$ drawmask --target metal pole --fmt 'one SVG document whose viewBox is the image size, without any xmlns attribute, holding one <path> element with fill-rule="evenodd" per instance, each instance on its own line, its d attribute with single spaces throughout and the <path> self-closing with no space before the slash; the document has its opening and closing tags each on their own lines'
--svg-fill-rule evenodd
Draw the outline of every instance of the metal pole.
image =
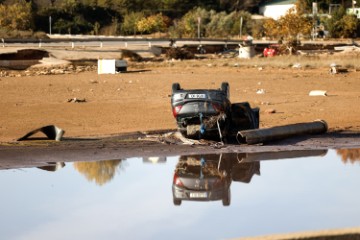
<svg viewBox="0 0 360 240">
<path fill-rule="evenodd" d="M 201 21 L 201 17 L 198 17 L 198 38 L 199 40 L 201 36 L 200 33 L 200 29 Z"/>
<path fill-rule="evenodd" d="M 49 16 L 49 33 L 51 36 L 51 16 Z"/>
<path fill-rule="evenodd" d="M 242 37 L 242 29 L 243 21 L 243 17 L 241 17 L 240 20 L 240 29 L 239 36 L 241 40 Z"/>
</svg>

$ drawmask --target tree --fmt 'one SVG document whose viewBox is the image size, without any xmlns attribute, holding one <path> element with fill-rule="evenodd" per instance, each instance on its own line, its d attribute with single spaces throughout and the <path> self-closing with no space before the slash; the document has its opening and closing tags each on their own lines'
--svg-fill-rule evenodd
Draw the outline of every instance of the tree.
<svg viewBox="0 0 360 240">
<path fill-rule="evenodd" d="M 88 162 L 76 162 L 74 163 L 74 167 L 77 171 L 85 176 L 88 181 L 95 181 L 95 183 L 101 186 L 108 182 L 112 180 L 115 175 L 117 171 L 117 169 L 121 168 L 121 160 L 106 160 L 108 161 Z"/>
<path fill-rule="evenodd" d="M 19 2 L 11 5 L 5 5 L 1 4 L 0 7 L 0 26 L 9 30 L 29 30 L 31 27 L 33 19 L 32 18 L 32 9 L 31 2 L 28 2 L 24 0 L 20 0 Z"/>
<path fill-rule="evenodd" d="M 330 36 L 335 38 L 342 37 L 354 37 L 355 34 L 356 36 L 357 29 L 359 25 L 358 21 L 355 15 L 346 15 L 345 9 L 342 7 L 336 11 L 331 15 L 333 16 L 324 23 L 329 31 Z"/>
<path fill-rule="evenodd" d="M 141 12 L 130 12 L 124 16 L 123 22 L 121 26 L 122 32 L 124 34 L 131 34 L 136 35 L 137 31 L 137 22 L 144 18 L 144 14 Z"/>
<path fill-rule="evenodd" d="M 145 17 L 140 20 L 136 23 L 137 30 L 142 33 L 148 33 L 161 32 L 166 30 L 167 28 L 167 23 L 166 25 L 167 19 L 167 17 L 163 16 L 160 12 L 159 14 L 150 16 L 145 18 Z"/>
<path fill-rule="evenodd" d="M 185 37 L 197 37 L 198 35 L 198 28 L 200 25 L 200 32 L 201 36 L 205 36 L 206 35 L 205 31 L 205 27 L 206 25 L 210 20 L 210 12 L 202 8 L 195 8 L 187 13 L 183 16 L 178 24 L 177 28 L 182 28 L 180 30 L 184 36 Z"/>
<path fill-rule="evenodd" d="M 272 38 L 276 38 L 285 39 L 289 41 L 297 40 L 299 35 L 299 34 L 308 35 L 311 33 L 312 25 L 311 20 L 303 16 L 296 13 L 294 9 L 290 9 L 287 14 L 279 18 L 277 21 L 272 19 L 266 20 L 264 26 L 266 35 Z"/>
</svg>

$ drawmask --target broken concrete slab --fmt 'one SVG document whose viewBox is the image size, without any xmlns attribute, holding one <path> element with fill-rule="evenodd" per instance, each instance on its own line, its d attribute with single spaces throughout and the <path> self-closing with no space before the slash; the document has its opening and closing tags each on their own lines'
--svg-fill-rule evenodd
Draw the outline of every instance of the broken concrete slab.
<svg viewBox="0 0 360 240">
<path fill-rule="evenodd" d="M 48 138 L 48 139 L 52 140 L 61 141 L 61 139 L 65 131 L 58 127 L 54 125 L 48 125 L 34 130 L 28 133 L 22 137 L 16 140 L 19 141 L 30 140 L 29 137 L 32 136 L 37 133 L 41 132 L 45 134 Z"/>
</svg>

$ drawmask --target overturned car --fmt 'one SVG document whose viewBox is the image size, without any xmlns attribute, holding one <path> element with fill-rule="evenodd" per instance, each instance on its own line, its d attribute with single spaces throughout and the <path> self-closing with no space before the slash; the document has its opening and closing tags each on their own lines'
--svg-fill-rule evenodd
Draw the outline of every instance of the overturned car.
<svg viewBox="0 0 360 240">
<path fill-rule="evenodd" d="M 198 89 L 186 90 L 182 88 L 179 83 L 173 83 L 172 88 L 172 95 L 171 100 L 173 116 L 176 120 L 178 129 L 183 136 L 195 139 L 207 138 L 225 140 L 235 134 L 240 130 L 249 129 L 255 129 L 259 127 L 259 108 L 251 108 L 249 103 L 247 102 L 231 104 L 230 99 L 230 90 L 228 82 L 223 82 L 219 89 Z"/>
</svg>

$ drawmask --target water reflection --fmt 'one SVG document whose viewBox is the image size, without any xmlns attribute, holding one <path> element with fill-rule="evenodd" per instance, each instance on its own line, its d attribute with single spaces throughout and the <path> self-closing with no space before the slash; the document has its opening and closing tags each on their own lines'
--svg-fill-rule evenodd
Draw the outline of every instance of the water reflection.
<svg viewBox="0 0 360 240">
<path fill-rule="evenodd" d="M 184 200 L 197 201 L 214 201 L 221 200 L 224 206 L 229 206 L 231 198 L 230 190 L 230 186 L 232 182 L 250 183 L 254 175 L 260 175 L 260 160 L 269 160 L 289 158 L 294 158 L 325 155 L 327 151 L 320 150 L 318 151 L 291 151 L 279 152 L 257 153 L 230 153 L 220 154 L 194 155 L 180 156 L 174 172 L 172 188 L 173 198 L 174 205 L 179 206 Z"/>
<path fill-rule="evenodd" d="M 166 163 L 166 157 L 144 157 L 143 159 L 143 163 L 157 164 L 160 163 Z"/>
<path fill-rule="evenodd" d="M 173 201 L 175 205 L 181 205 L 182 200 L 203 201 L 207 201 L 222 200 L 222 204 L 229 207 L 231 198 L 230 195 L 230 186 L 232 181 L 238 181 L 248 183 L 250 182 L 253 175 L 256 174 L 260 175 L 260 162 L 242 162 L 238 157 L 239 154 L 221 154 L 219 155 L 213 154 L 211 155 L 199 155 L 181 156 L 175 170 L 172 189 L 173 193 Z"/>
<path fill-rule="evenodd" d="M 351 163 L 359 162 L 360 164 L 360 149 L 338 149 L 336 151 L 339 156 L 341 156 L 343 162 L 346 163 L 350 162 Z"/>
<path fill-rule="evenodd" d="M 82 167 L 81 174 L 73 168 L 70 159 L 64 159 L 66 166 L 55 172 L 50 172 L 35 168 L 57 164 L 37 161 L 9 161 L 5 159 L 0 159 L 0 169 L 16 169 L 0 172 L 0 187 L 3 198 L 0 210 L 3 217 L 1 239 L 72 239 L 75 235 L 79 239 L 150 239 L 228 239 L 282 233 L 358 227 L 360 221 L 359 194 L 359 165 L 344 164 L 339 155 L 342 151 L 330 150 L 325 157 L 306 157 L 323 155 L 328 151 L 302 151 L 269 153 L 216 155 L 178 156 L 145 159 L 135 158 L 123 160 L 108 161 L 110 166 L 104 167 L 105 163 L 75 163 Z M 200 202 L 182 200 L 181 207 L 174 206 L 172 188 L 173 178 L 178 167 L 187 168 L 198 179 L 207 179 L 207 185 L 202 186 L 209 189 L 213 178 L 221 195 L 218 201 Z M 99 181 L 104 184 L 99 188 L 96 182 L 97 175 L 107 175 L 107 180 Z M 352 153 L 345 159 L 354 159 Z M 222 202 L 231 205 L 223 208 Z M 267 159 L 282 159 L 269 161 Z M 203 227 L 205 223 L 206 232 Z"/>
<path fill-rule="evenodd" d="M 121 168 L 121 164 L 122 160 L 104 160 L 106 161 L 86 162 L 74 162 L 74 168 L 80 173 L 85 176 L 88 181 L 93 181 L 100 186 L 112 180 L 117 172 L 117 170 Z"/>
<path fill-rule="evenodd" d="M 54 172 L 64 167 L 65 167 L 65 163 L 63 162 L 48 162 L 47 165 L 41 166 L 36 167 L 39 169 L 41 169 L 47 171 Z"/>
</svg>

